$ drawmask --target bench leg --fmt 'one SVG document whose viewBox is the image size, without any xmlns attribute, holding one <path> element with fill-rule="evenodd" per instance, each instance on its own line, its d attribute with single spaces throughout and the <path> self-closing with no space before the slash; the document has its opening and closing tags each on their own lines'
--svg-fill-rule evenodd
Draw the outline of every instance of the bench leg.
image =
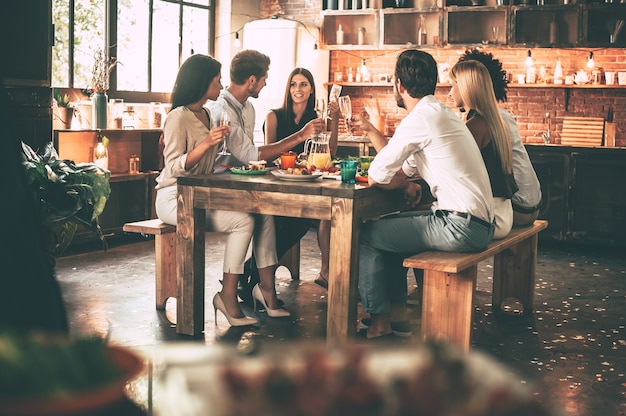
<svg viewBox="0 0 626 416">
<path fill-rule="evenodd" d="M 511 297 L 518 299 L 524 307 L 524 311 L 532 311 L 533 307 L 538 235 L 534 235 L 522 241 L 516 245 L 495 255 L 494 258 L 494 269 L 493 296 L 492 303 L 494 309 L 499 309 L 501 304 L 504 299 Z"/>
<path fill-rule="evenodd" d="M 460 347 L 465 351 L 469 351 L 474 309 L 474 292 L 476 283 L 477 267 L 473 266 L 457 274 L 430 270 L 424 270 L 424 279 L 421 334 L 423 339 L 439 339 L 447 341 Z"/>
<path fill-rule="evenodd" d="M 161 310 L 165 309 L 165 305 L 168 298 L 177 296 L 176 277 L 176 260 L 175 251 L 176 233 L 155 236 L 155 263 L 156 269 L 155 273 L 156 293 L 156 308 Z"/>
<path fill-rule="evenodd" d="M 300 272 L 300 241 L 299 241 L 291 247 L 278 261 L 278 266 L 285 266 L 290 272 L 292 280 L 299 280 Z"/>
</svg>

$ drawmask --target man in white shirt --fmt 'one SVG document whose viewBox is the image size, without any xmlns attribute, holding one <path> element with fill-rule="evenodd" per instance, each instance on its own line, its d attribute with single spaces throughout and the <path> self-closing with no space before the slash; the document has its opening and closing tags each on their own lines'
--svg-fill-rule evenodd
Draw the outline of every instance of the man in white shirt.
<svg viewBox="0 0 626 416">
<path fill-rule="evenodd" d="M 417 50 L 405 50 L 398 57 L 395 70 L 394 89 L 398 106 L 406 109 L 407 113 L 388 142 L 366 119 L 358 121 L 362 129 L 367 132 L 378 152 L 368 171 L 370 185 L 388 189 L 402 189 L 408 202 L 415 206 L 421 197 L 421 186 L 406 180 L 418 173 L 429 186 L 436 200 L 429 211 L 412 211 L 366 223 L 362 226 L 360 242 L 359 283 L 363 311 L 371 315 L 365 335 L 368 339 L 392 336 L 391 318 L 392 308 L 404 308 L 407 292 L 407 269 L 402 266 L 402 260 L 409 255 L 428 250 L 463 252 L 481 251 L 493 239 L 494 208 L 490 182 L 481 154 L 469 130 L 449 106 L 436 100 L 434 96 L 437 79 L 437 64 L 430 54 Z"/>
<path fill-rule="evenodd" d="M 279 157 L 282 152 L 288 151 L 307 139 L 302 135 L 294 135 L 273 143 L 256 147 L 254 143 L 254 136 L 255 110 L 248 98 L 257 98 L 261 90 L 265 87 L 268 75 L 270 61 L 269 57 L 255 50 L 244 50 L 239 52 L 233 57 L 230 67 L 230 85 L 221 91 L 217 101 L 207 103 L 211 113 L 212 120 L 217 120 L 222 112 L 227 112 L 231 123 L 231 130 L 225 141 L 229 155 L 217 155 L 214 172 L 222 172 L 227 168 L 223 166 L 248 166 L 249 162 L 260 160 L 272 161 Z M 319 126 L 318 134 L 321 130 L 321 121 Z"/>
</svg>

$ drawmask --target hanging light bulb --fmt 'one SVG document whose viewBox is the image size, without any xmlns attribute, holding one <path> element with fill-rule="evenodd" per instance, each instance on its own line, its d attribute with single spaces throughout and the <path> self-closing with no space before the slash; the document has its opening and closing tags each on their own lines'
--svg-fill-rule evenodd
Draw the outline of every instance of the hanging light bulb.
<svg viewBox="0 0 626 416">
<path fill-rule="evenodd" d="M 595 67 L 595 64 L 593 56 L 593 52 L 590 52 L 589 55 L 587 63 L 587 68 L 591 70 L 592 69 Z"/>
<path fill-rule="evenodd" d="M 239 38 L 239 34 L 237 31 L 235 34 L 234 46 L 236 47 L 240 47 L 241 46 L 241 42 Z"/>
</svg>

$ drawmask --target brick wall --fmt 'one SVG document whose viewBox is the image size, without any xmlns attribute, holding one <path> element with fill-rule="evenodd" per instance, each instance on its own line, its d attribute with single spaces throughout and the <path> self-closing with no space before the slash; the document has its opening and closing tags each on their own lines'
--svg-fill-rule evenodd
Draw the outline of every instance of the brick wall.
<svg viewBox="0 0 626 416">
<path fill-rule="evenodd" d="M 547 131 L 546 113 L 551 114 L 553 135 L 552 143 L 558 143 L 563 117 L 567 116 L 606 117 L 609 107 L 613 109 L 616 126 L 616 145 L 626 147 L 626 87 L 591 89 L 541 88 L 540 83 L 533 88 L 516 87 L 511 82 L 508 92 L 508 100 L 504 106 L 517 118 L 524 142 L 542 142 L 541 133 Z M 549 78 L 553 73 L 557 57 L 559 57 L 565 76 L 584 68 L 590 51 L 594 51 L 594 58 L 597 68 L 604 71 L 626 71 L 626 54 L 623 48 L 596 49 L 592 48 L 561 49 L 551 48 L 532 48 L 532 53 L 537 69 L 544 67 Z M 335 72 L 342 72 L 345 80 L 348 68 L 357 69 L 364 58 L 374 81 L 381 74 L 392 74 L 398 50 L 362 51 L 350 50 L 346 51 L 330 51 L 329 79 L 333 79 Z M 403 110 L 396 107 L 391 86 L 373 87 L 345 87 L 344 92 L 353 98 L 353 113 L 358 113 L 365 105 L 378 106 L 387 119 L 386 125 L 389 133 L 403 115 Z M 281 9 L 284 17 L 319 26 L 320 12 L 322 8 L 322 0 L 313 1 L 297 0 L 264 0 L 262 8 L 265 17 L 272 15 L 274 10 Z M 504 69 L 509 72 L 514 82 L 517 74 L 525 73 L 525 64 L 528 48 L 489 47 L 488 51 L 503 62 Z M 454 64 L 465 48 L 446 48 L 426 49 L 432 54 L 438 63 Z M 454 106 L 448 96 L 449 86 L 439 86 L 436 91 L 437 98 Z"/>
</svg>

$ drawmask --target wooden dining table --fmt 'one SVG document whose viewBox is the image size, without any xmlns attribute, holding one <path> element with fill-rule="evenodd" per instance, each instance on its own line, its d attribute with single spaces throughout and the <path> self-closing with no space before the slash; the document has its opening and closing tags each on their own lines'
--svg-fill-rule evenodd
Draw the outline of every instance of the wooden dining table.
<svg viewBox="0 0 626 416">
<path fill-rule="evenodd" d="M 228 172 L 216 174 L 178 177 L 177 240 L 176 252 L 177 264 L 177 334 L 196 335 L 204 331 L 205 241 L 205 210 L 228 210 L 260 214 L 331 220 L 327 326 L 326 337 L 328 345 L 344 345 L 355 335 L 357 318 L 357 295 L 359 253 L 358 246 L 360 224 L 400 210 L 405 206 L 401 191 L 387 191 L 364 184 L 347 184 L 340 181 L 320 178 L 310 181 L 290 181 L 279 178 L 270 173 L 262 176 L 243 175 Z"/>
</svg>

